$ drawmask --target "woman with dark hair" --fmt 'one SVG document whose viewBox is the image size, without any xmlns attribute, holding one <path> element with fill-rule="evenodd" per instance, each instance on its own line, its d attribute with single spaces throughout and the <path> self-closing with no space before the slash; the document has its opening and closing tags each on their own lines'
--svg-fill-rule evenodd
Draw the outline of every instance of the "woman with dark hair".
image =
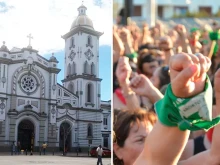
<svg viewBox="0 0 220 165">
<path fill-rule="evenodd" d="M 136 111 L 116 110 L 114 110 L 114 114 L 113 129 L 114 132 L 113 137 L 113 147 L 114 151 L 113 158 L 114 165 L 132 165 L 142 151 L 144 147 L 144 143 L 147 136 L 151 131 L 153 127 L 153 126 L 157 119 L 156 115 L 152 112 L 149 112 L 145 110 L 141 110 Z"/>
<path fill-rule="evenodd" d="M 139 58 L 138 57 L 138 62 L 137 64 L 138 68 L 138 72 L 145 75 L 146 77 L 151 78 L 155 70 L 159 67 L 159 63 L 150 50 L 149 52 L 145 54 L 141 54 Z"/>
<path fill-rule="evenodd" d="M 155 87 L 159 89 L 164 95 L 165 93 L 166 87 L 170 82 L 170 78 L 169 67 L 167 66 L 163 66 L 158 68 L 157 68 L 153 74 L 152 78 L 151 76 L 151 81 Z"/>
</svg>

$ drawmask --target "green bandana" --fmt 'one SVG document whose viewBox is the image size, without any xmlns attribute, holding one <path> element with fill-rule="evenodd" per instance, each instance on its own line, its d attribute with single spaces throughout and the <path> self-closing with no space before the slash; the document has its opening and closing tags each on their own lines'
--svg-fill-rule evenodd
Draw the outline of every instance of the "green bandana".
<svg viewBox="0 0 220 165">
<path fill-rule="evenodd" d="M 130 58 L 128 59 L 133 59 L 138 57 L 138 55 L 135 51 L 134 53 L 128 54 L 126 54 L 126 57 Z"/>
<path fill-rule="evenodd" d="M 192 33 L 200 30 L 197 28 L 191 28 L 190 31 Z"/>
<path fill-rule="evenodd" d="M 191 98 L 178 98 L 173 94 L 172 89 L 170 84 L 169 84 L 165 94 L 164 98 L 159 101 L 155 103 L 155 108 L 159 119 L 161 123 L 167 126 L 178 126 L 180 130 L 184 131 L 185 130 L 189 130 L 193 131 L 200 130 L 202 129 L 206 131 L 220 122 L 220 117 L 216 117 L 215 119 L 211 119 L 212 115 L 212 87 L 210 81 L 207 76 L 207 79 L 205 87 L 205 91 Z"/>
<path fill-rule="evenodd" d="M 209 32 L 209 38 L 212 40 L 216 40 L 220 39 L 220 34 L 217 32 Z"/>
</svg>

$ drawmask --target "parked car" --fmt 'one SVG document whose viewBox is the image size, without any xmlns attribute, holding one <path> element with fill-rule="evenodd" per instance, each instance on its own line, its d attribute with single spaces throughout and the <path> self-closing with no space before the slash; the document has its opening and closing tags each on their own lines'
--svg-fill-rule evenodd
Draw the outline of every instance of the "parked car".
<svg viewBox="0 0 220 165">
<path fill-rule="evenodd" d="M 102 157 L 111 157 L 111 150 L 107 148 L 103 147 L 102 149 L 103 149 Z M 90 154 L 92 157 L 97 157 L 97 152 L 96 151 L 97 147 L 93 147 L 92 149 L 91 147 Z"/>
</svg>

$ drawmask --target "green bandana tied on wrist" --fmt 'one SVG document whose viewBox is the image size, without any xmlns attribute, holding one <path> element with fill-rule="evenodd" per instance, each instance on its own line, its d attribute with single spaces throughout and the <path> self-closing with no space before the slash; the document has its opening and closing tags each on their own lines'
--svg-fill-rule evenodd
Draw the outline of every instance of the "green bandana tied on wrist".
<svg viewBox="0 0 220 165">
<path fill-rule="evenodd" d="M 189 130 L 193 131 L 200 130 L 204 130 L 206 131 L 220 122 L 220 116 L 215 118 L 216 119 L 212 119 L 212 87 L 209 79 L 207 76 L 207 80 L 205 86 L 205 91 L 191 98 L 178 98 L 174 95 L 172 91 L 171 84 L 168 85 L 164 98 L 159 101 L 155 103 L 155 108 L 159 119 L 161 123 L 167 126 L 172 126 L 170 127 L 178 126 L 180 130 L 184 131 L 185 130 Z"/>
</svg>

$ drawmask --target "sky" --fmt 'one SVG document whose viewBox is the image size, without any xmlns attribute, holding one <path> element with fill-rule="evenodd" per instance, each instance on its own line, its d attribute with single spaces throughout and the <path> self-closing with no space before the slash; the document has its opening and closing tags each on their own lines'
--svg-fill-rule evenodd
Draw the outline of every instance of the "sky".
<svg viewBox="0 0 220 165">
<path fill-rule="evenodd" d="M 38 50 L 40 55 L 48 59 L 53 52 L 59 63 L 58 67 L 63 70 L 58 75 L 58 83 L 62 84 L 61 81 L 64 77 L 64 49 L 65 43 L 61 36 L 69 32 L 72 22 L 77 18 L 78 14 L 77 8 L 82 4 L 82 0 L 10 0 L 0 0 L 0 47 L 4 40 L 9 50 L 14 47 L 23 48 L 28 46 L 29 42 L 27 35 L 31 34 L 33 37 L 31 44 L 34 49 Z M 100 58 L 99 75 L 102 80 L 101 87 L 101 100 L 107 101 L 111 99 L 111 56 L 112 34 L 112 4 L 111 0 L 84 0 L 83 3 L 87 8 L 86 12 L 89 18 L 93 21 L 94 30 L 105 33 L 100 38 Z"/>
</svg>

